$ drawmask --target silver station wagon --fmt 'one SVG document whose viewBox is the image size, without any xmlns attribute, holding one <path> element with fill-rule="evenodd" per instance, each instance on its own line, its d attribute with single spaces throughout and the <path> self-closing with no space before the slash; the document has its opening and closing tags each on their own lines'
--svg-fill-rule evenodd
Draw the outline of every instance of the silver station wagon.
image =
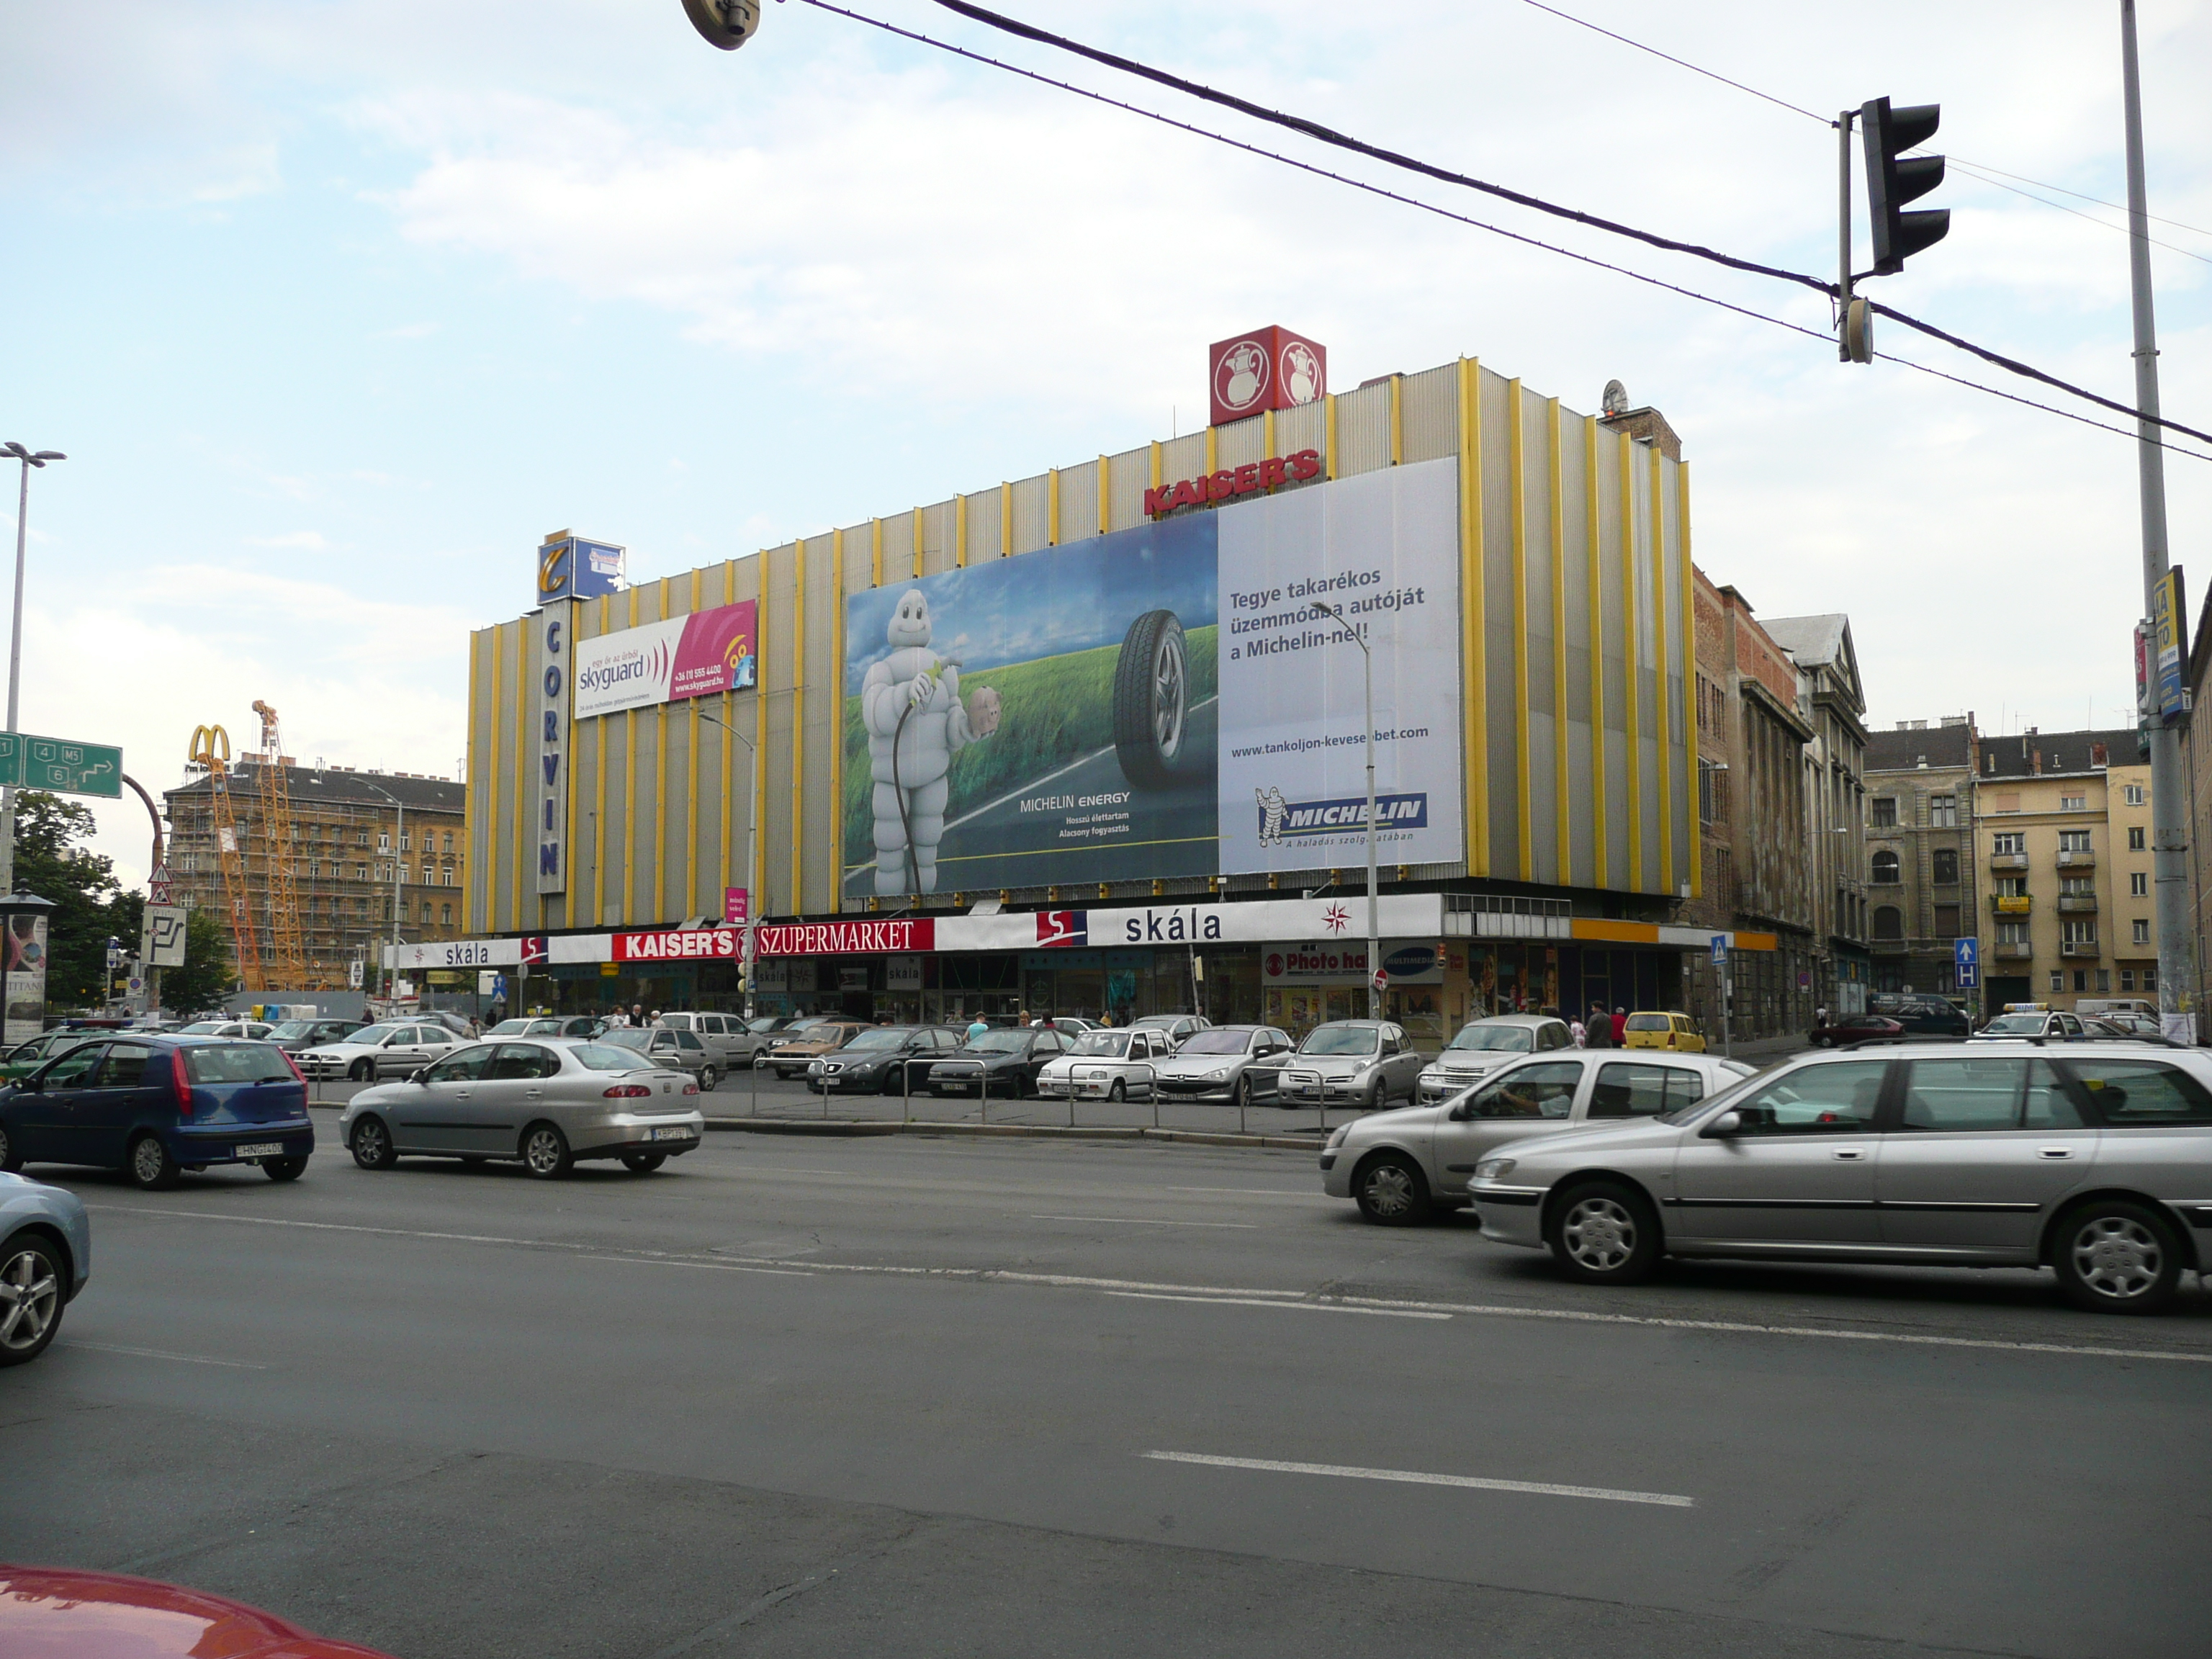
<svg viewBox="0 0 2212 1659">
<path fill-rule="evenodd" d="M 2090 1310 L 2150 1314 L 2170 1302 L 2183 1271 L 2203 1271 L 2212 1250 L 2212 1054 L 2116 1042 L 2053 1046 L 2002 1042 L 1963 1045 L 1917 1043 L 1800 1060 L 1753 1078 L 1717 1097 L 1631 1124 L 1504 1143 L 1479 1163 L 1470 1192 L 1487 1239 L 1551 1250 L 1565 1273 L 1589 1282 L 1633 1283 L 1650 1278 L 1662 1255 L 2051 1269 L 2069 1300 Z"/>
</svg>

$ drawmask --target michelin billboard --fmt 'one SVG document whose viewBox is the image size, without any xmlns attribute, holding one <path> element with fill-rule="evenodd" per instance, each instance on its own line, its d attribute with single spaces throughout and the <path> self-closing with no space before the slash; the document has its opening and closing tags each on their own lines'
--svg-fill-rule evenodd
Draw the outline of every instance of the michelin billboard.
<svg viewBox="0 0 2212 1659">
<path fill-rule="evenodd" d="M 851 897 L 1329 867 L 1361 862 L 1364 844 L 1362 654 L 1353 632 L 1374 652 L 1378 858 L 1389 864 L 1462 860 L 1456 461 L 1446 459 L 1268 496 L 857 593 L 847 600 L 843 697 L 845 894 Z M 1316 602 L 1341 610 L 1343 624 L 1315 611 Z"/>
</svg>

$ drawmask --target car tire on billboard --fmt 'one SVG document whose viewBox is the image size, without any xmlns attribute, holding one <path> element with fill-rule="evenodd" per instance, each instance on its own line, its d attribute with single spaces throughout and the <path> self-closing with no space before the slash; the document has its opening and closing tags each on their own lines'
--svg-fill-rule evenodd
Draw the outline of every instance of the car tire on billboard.
<svg viewBox="0 0 2212 1659">
<path fill-rule="evenodd" d="M 1115 673 L 1112 722 L 1117 759 L 1126 779 L 1138 789 L 1159 789 L 1170 787 L 1183 742 L 1188 710 L 1188 653 L 1182 624 L 1172 611 L 1153 610 L 1133 620 L 1120 648 Z"/>
</svg>

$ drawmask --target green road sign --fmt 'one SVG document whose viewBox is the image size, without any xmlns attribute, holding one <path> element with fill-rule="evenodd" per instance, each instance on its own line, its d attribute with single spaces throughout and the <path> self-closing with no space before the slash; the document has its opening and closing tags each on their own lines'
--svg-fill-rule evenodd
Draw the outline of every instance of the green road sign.
<svg viewBox="0 0 2212 1659">
<path fill-rule="evenodd" d="M 0 732 L 0 785 L 114 798 L 122 793 L 122 750 L 115 747 L 10 732 Z"/>
</svg>

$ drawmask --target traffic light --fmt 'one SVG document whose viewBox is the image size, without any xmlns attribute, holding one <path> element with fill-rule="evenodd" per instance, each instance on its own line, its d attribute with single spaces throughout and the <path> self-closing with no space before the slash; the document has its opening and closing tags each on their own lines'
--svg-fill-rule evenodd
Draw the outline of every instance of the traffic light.
<svg viewBox="0 0 2212 1659">
<path fill-rule="evenodd" d="M 1892 108 L 1888 97 L 1867 101 L 1861 112 L 1874 257 L 1873 274 L 1887 275 L 1900 272 L 1906 258 L 1944 238 L 1949 228 L 1949 210 L 1903 210 L 1904 204 L 1924 195 L 1942 183 L 1946 165 L 1943 156 L 1900 158 L 1900 153 L 1925 143 L 1941 125 L 1939 104 Z"/>
</svg>

